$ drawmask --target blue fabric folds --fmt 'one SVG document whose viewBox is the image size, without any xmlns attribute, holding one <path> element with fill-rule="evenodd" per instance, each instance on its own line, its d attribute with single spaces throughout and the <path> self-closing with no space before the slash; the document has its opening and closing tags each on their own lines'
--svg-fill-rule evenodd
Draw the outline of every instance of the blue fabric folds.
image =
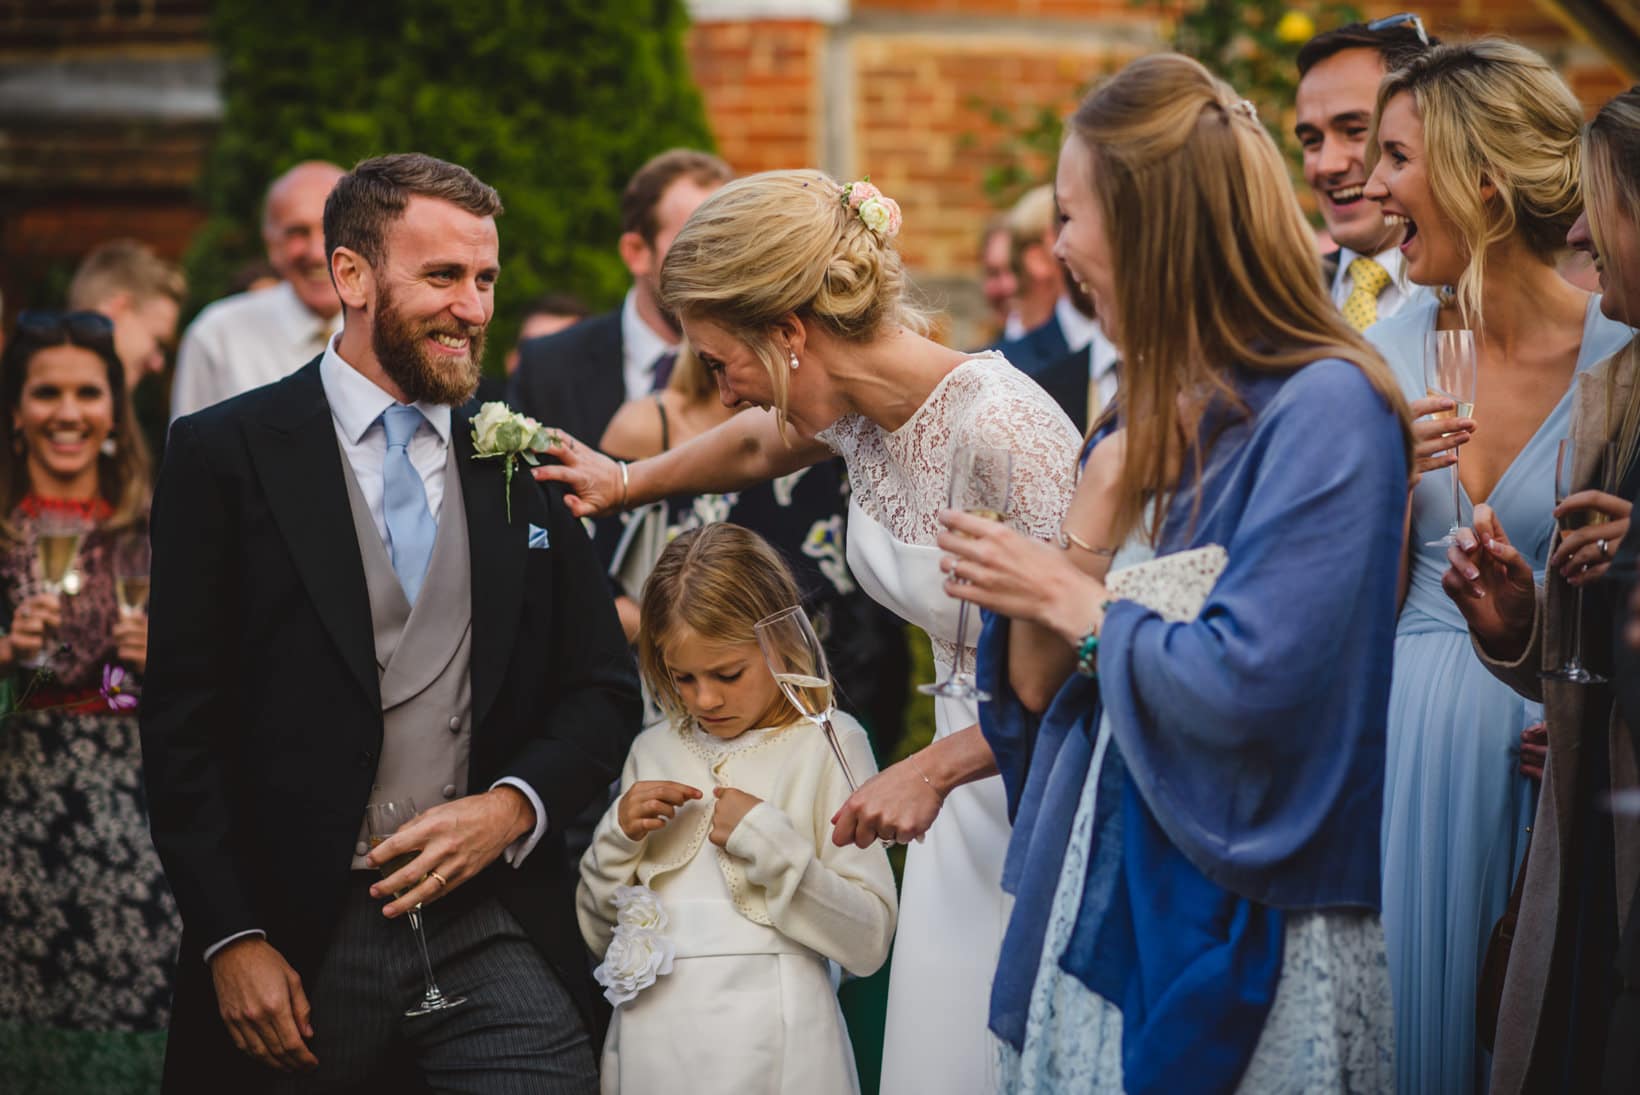
<svg viewBox="0 0 1640 1095">
<path fill-rule="evenodd" d="M 998 759 L 1016 825 L 1002 882 L 1016 899 L 993 988 L 991 1029 L 1018 1049 L 1029 1035 L 1029 1000 L 1071 824 L 1087 778 L 1099 779 L 1093 841 L 1077 921 L 1060 965 L 1123 1011 L 1124 1088 L 1130 1093 L 1233 1090 L 1258 1040 L 1279 976 L 1285 910 L 1378 907 L 1378 827 L 1382 804 L 1386 714 L 1406 473 L 1403 438 L 1396 415 L 1355 365 L 1325 360 L 1288 375 L 1234 373 L 1243 408 L 1211 407 L 1201 435 L 1214 438 L 1197 489 L 1187 481 L 1162 525 L 1158 556 L 1213 542 L 1225 546 L 1230 560 L 1197 620 L 1172 624 L 1134 602 L 1113 604 L 1101 629 L 1099 682 L 1072 677 L 1039 721 L 1020 706 L 1006 683 L 1007 620 L 986 619 L 978 670 L 994 701 L 981 706 L 981 726 Z M 1108 710 L 1114 735 L 1099 773 L 1090 771 L 1102 707 Z"/>
</svg>

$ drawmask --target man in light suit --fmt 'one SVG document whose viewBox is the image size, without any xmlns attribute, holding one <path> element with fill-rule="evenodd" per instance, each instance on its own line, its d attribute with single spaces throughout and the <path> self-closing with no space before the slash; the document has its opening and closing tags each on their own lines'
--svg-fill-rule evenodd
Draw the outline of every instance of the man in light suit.
<svg viewBox="0 0 1640 1095">
<path fill-rule="evenodd" d="M 618 773 L 640 715 L 632 664 L 587 540 L 556 493 L 475 456 L 469 421 L 497 270 L 497 194 L 462 168 L 418 154 L 368 159 L 337 183 L 323 214 L 327 253 L 346 321 L 321 356 L 285 379 L 177 421 L 154 501 L 149 672 L 141 716 L 153 833 L 185 927 L 165 1090 L 306 1091 L 391 1090 L 415 1073 L 436 1090 L 594 1092 L 599 1020 L 572 911 L 573 875 L 555 828 Z M 420 904 L 439 987 L 468 1002 L 432 1016 L 405 1016 L 422 991 L 420 959 L 405 914 Z M 410 796 L 423 813 L 376 849 L 365 843 L 366 804 Z M 384 880 L 375 869 L 403 854 L 414 857 Z"/>
</svg>

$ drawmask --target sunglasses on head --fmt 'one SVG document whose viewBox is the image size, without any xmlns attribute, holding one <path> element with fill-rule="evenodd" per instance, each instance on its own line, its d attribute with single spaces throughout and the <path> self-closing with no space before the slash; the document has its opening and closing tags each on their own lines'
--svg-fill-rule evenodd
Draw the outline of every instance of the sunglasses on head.
<svg viewBox="0 0 1640 1095">
<path fill-rule="evenodd" d="M 1400 28 L 1410 28 L 1426 47 L 1430 44 L 1428 35 L 1420 16 L 1405 12 L 1392 15 L 1366 23 L 1369 32 L 1378 32 Z"/>
<path fill-rule="evenodd" d="M 66 342 L 87 346 L 111 344 L 114 331 L 112 320 L 102 313 L 91 311 L 65 311 L 34 309 L 18 314 L 16 332 L 32 341 L 54 346 Z"/>
</svg>

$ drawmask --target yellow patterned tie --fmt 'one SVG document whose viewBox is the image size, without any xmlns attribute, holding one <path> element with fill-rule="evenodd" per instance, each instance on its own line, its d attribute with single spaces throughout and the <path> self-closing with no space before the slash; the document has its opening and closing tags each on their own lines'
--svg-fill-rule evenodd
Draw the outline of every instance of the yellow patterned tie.
<svg viewBox="0 0 1640 1095">
<path fill-rule="evenodd" d="M 1377 320 L 1377 298 L 1391 281 L 1388 271 L 1374 260 L 1367 257 L 1357 257 L 1351 261 L 1348 271 L 1352 279 L 1352 288 L 1342 307 L 1343 316 L 1358 331 L 1363 331 Z"/>
</svg>

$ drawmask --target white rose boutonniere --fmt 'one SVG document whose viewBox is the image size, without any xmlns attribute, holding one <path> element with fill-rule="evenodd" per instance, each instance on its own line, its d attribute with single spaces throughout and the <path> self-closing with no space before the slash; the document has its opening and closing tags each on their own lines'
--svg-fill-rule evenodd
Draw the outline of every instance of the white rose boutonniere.
<svg viewBox="0 0 1640 1095">
<path fill-rule="evenodd" d="M 510 485 L 517 460 L 521 458 L 532 467 L 538 463 L 537 454 L 546 453 L 558 438 L 533 418 L 512 411 L 504 402 L 489 402 L 482 405 L 478 414 L 471 419 L 475 459 L 499 458 L 503 461 L 507 518 L 511 522 L 510 499 Z"/>
<path fill-rule="evenodd" d="M 595 980 L 605 988 L 604 996 L 612 1006 L 618 1006 L 635 998 L 638 993 L 654 984 L 658 977 L 671 972 L 675 955 L 675 944 L 663 934 L 669 920 L 658 898 L 646 885 L 618 887 L 613 899 L 617 910 L 617 925 L 603 961 L 593 972 Z"/>
</svg>

